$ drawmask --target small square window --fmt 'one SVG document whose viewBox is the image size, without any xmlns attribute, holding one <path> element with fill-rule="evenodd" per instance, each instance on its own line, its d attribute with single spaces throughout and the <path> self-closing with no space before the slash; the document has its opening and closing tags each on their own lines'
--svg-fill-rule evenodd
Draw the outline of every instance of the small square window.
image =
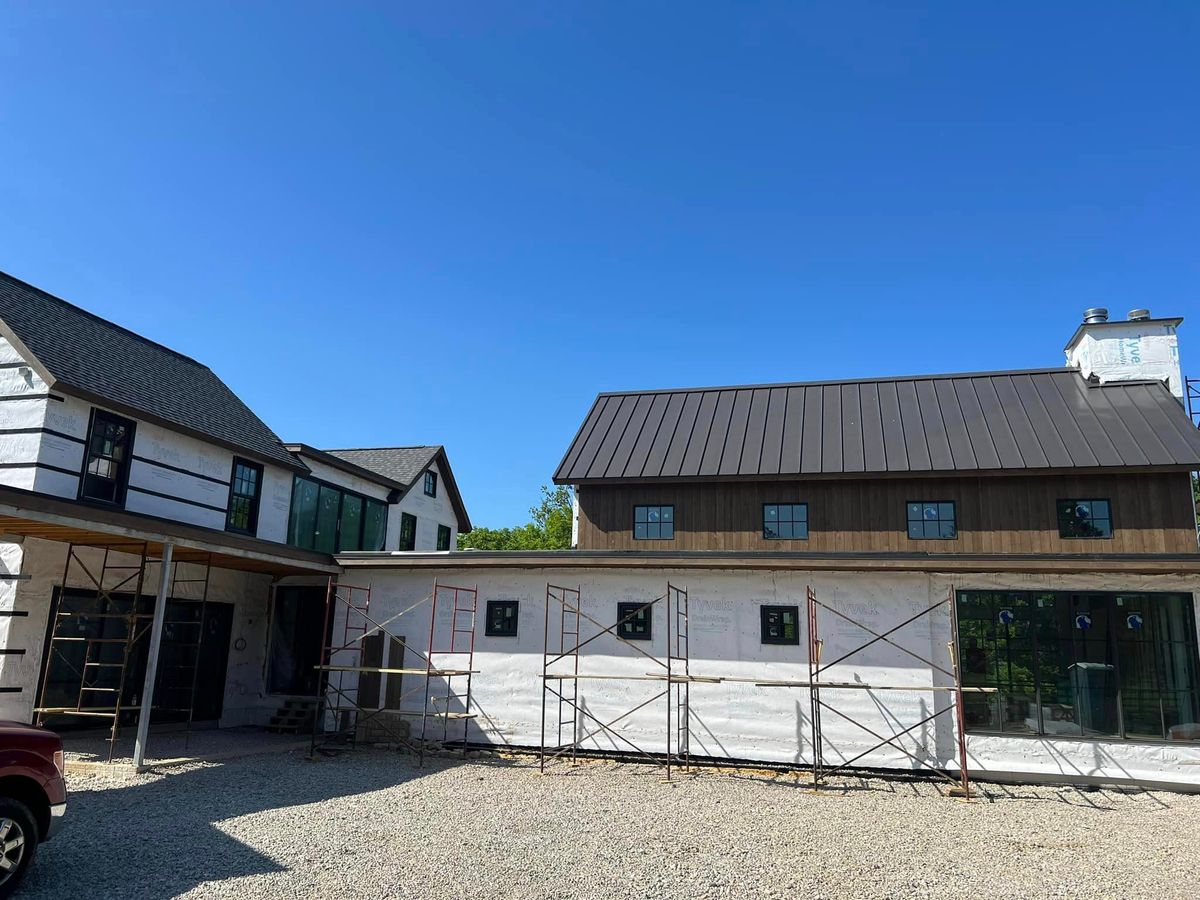
<svg viewBox="0 0 1200 900">
<path fill-rule="evenodd" d="M 762 532 L 764 540 L 790 540 L 795 539 L 806 540 L 808 536 L 807 503 L 779 504 L 763 504 L 763 521 Z"/>
<path fill-rule="evenodd" d="M 633 536 L 635 540 L 673 540 L 675 528 L 674 507 L 670 505 L 658 505 L 654 506 L 635 506 Z"/>
<path fill-rule="evenodd" d="M 426 471 L 424 479 L 424 495 L 431 497 L 436 497 L 437 493 L 437 473 L 430 471 Z"/>
<path fill-rule="evenodd" d="M 768 644 L 799 645 L 799 606 L 761 606 L 760 610 L 761 622 L 761 643 Z"/>
<path fill-rule="evenodd" d="M 618 619 L 619 623 L 616 630 L 617 635 L 622 638 L 632 640 L 652 640 L 652 605 L 633 602 L 623 602 L 617 604 Z"/>
<path fill-rule="evenodd" d="M 1057 501 L 1057 514 L 1060 537 L 1075 539 L 1100 539 L 1111 538 L 1113 533 L 1111 506 L 1110 501 L 1103 499 L 1069 499 Z"/>
<path fill-rule="evenodd" d="M 501 601 L 487 601 L 485 631 L 486 636 L 517 636 L 518 631 L 519 601 L 513 600 L 505 600 Z"/>
<path fill-rule="evenodd" d="M 956 509 L 954 501 L 918 501 L 906 503 L 908 538 L 915 540 L 948 540 L 957 538 Z"/>
</svg>

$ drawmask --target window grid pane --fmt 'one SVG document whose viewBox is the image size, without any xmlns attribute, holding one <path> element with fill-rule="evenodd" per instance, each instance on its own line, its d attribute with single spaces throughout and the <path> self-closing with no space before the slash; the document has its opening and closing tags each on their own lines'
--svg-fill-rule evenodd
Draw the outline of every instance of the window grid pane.
<svg viewBox="0 0 1200 900">
<path fill-rule="evenodd" d="M 1060 537 L 1074 539 L 1103 539 L 1112 537 L 1112 522 L 1110 501 L 1102 499 L 1066 499 L 1057 501 L 1057 514 Z"/>
<path fill-rule="evenodd" d="M 907 532 L 909 538 L 915 540 L 948 540 L 957 538 L 956 510 L 954 501 L 911 501 L 906 504 Z"/>
<path fill-rule="evenodd" d="M 808 539 L 807 503 L 784 504 L 773 503 L 763 505 L 763 528 L 762 532 L 764 540 L 777 540 Z"/>
<path fill-rule="evenodd" d="M 633 524 L 633 539 L 638 540 L 673 540 L 675 532 L 674 509 L 673 505 L 643 505 L 634 507 Z"/>
</svg>

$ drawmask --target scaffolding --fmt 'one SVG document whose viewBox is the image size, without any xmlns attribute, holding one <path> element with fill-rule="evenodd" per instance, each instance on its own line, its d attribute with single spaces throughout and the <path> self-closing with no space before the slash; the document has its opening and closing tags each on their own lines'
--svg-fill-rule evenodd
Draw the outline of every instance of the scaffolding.
<svg viewBox="0 0 1200 900">
<path fill-rule="evenodd" d="M 431 593 L 416 603 L 381 622 L 370 611 L 371 587 L 337 582 L 330 578 L 327 589 L 323 635 L 333 635 L 331 628 L 341 614 L 340 640 L 324 642 L 321 652 L 310 755 L 337 747 L 354 747 L 365 727 L 376 726 L 395 744 L 409 749 L 423 763 L 431 729 L 441 720 L 441 746 L 451 745 L 450 723 L 463 722 L 462 738 L 452 741 L 466 751 L 471 720 L 478 716 L 472 710 L 472 689 L 474 669 L 474 642 L 477 608 L 477 589 L 434 583 Z M 405 638 L 388 629 L 391 625 L 424 604 L 430 603 L 429 635 L 425 654 L 409 645 Z M 419 676 L 419 685 L 398 692 L 385 703 L 380 696 L 367 703 L 363 693 L 363 676 L 396 677 Z M 400 661 L 388 660 L 391 665 L 367 664 L 367 640 L 377 635 L 384 641 L 383 646 L 402 648 Z M 421 718 L 420 738 L 389 720 L 393 716 L 411 716 Z M 404 698 L 422 695 L 420 710 L 402 708 Z M 438 609 L 448 611 L 448 628 L 438 630 Z M 405 666 L 404 654 L 413 653 L 423 665 Z M 433 691 L 435 679 L 443 679 L 446 692 Z M 459 665 L 442 665 L 438 662 L 455 662 Z"/>
<path fill-rule="evenodd" d="M 42 725 L 49 716 L 92 718 L 109 722 L 108 761 L 113 759 L 123 720 L 140 716 L 139 685 L 130 696 L 129 671 L 153 625 L 155 597 L 143 594 L 149 566 L 162 566 L 164 560 L 150 554 L 148 542 L 111 544 L 68 544 L 64 570 L 52 613 L 52 625 L 35 713 L 35 724 Z M 151 711 L 185 715 L 185 746 L 190 736 L 205 628 L 212 555 L 208 553 L 200 562 L 173 560 L 165 613 L 183 614 L 163 621 L 170 648 L 183 654 L 177 662 L 160 667 L 155 683 L 156 704 Z M 55 661 L 61 662 L 79 681 L 74 705 L 46 706 Z M 179 566 L 201 566 L 203 575 L 192 578 L 181 577 Z M 72 595 L 77 590 L 94 592 L 99 611 L 84 605 L 92 599 Z M 201 585 L 198 598 L 178 596 L 184 585 Z M 80 549 L 94 550 L 100 554 L 99 566 L 82 558 Z M 72 588 L 72 574 L 78 575 L 84 587 Z M 87 632 L 100 621 L 99 636 Z M 132 556 L 135 562 L 117 561 Z M 149 610 L 142 601 L 149 596 Z"/>
<path fill-rule="evenodd" d="M 542 670 L 542 706 L 539 768 L 544 774 L 547 763 L 569 754 L 572 765 L 577 763 L 580 748 L 593 737 L 605 734 L 647 762 L 664 768 L 669 781 L 675 768 L 690 769 L 690 684 L 695 681 L 714 681 L 691 675 L 688 654 L 688 591 L 668 582 L 665 593 L 635 608 L 608 626 L 583 611 L 581 590 L 547 583 Z M 587 709 L 580 700 L 579 682 L 591 680 L 651 682 L 662 687 L 655 694 L 606 722 Z M 643 674 L 585 673 L 580 671 L 581 651 L 608 634 L 653 664 L 653 671 Z M 665 698 L 665 754 L 654 754 L 614 727 L 636 713 Z M 620 628 L 660 604 L 665 605 L 668 628 L 666 656 L 662 659 L 620 634 Z M 552 702 L 557 710 L 556 727 L 547 741 L 547 715 Z M 583 622 L 591 623 L 598 631 L 584 639 Z"/>
<path fill-rule="evenodd" d="M 691 669 L 689 641 L 689 599 L 687 591 L 668 583 L 666 593 L 638 607 L 607 627 L 583 611 L 580 590 L 547 583 L 542 670 L 543 693 L 539 764 L 543 773 L 547 763 L 568 755 L 575 765 L 582 744 L 600 734 L 606 734 L 649 763 L 665 768 L 670 780 L 673 766 L 692 769 L 690 688 L 694 684 L 748 684 L 756 687 L 800 689 L 808 691 L 813 783 L 818 789 L 829 776 L 850 770 L 870 754 L 889 746 L 911 759 L 917 766 L 953 783 L 952 795 L 970 798 L 962 696 L 968 692 L 995 692 L 990 688 L 963 687 L 957 651 L 957 612 L 954 593 L 881 632 L 818 600 L 811 586 L 806 595 L 808 654 L 806 677 L 796 679 L 694 674 Z M 916 723 L 891 734 L 882 734 L 837 706 L 835 698 L 845 691 L 890 692 L 932 692 L 950 701 Z M 830 679 L 828 671 L 878 643 L 885 643 L 927 666 L 949 683 L 927 685 L 870 683 Z M 663 683 L 660 691 L 606 723 L 586 709 L 580 701 L 578 682 L 587 680 L 650 681 Z M 580 673 L 581 650 L 609 633 L 657 666 L 648 674 Z M 954 777 L 935 761 L 918 756 L 900 743 L 902 738 L 944 716 L 953 718 L 956 755 Z M 948 609 L 951 640 L 947 642 L 948 661 L 941 662 L 908 649 L 895 639 L 899 631 L 922 620 L 927 621 L 944 609 Z M 613 727 L 665 696 L 666 754 L 652 754 Z M 667 608 L 667 654 L 662 660 L 618 634 L 620 626 L 661 603 Z M 871 735 L 877 743 L 831 766 L 825 762 L 826 748 L 837 750 L 822 724 L 822 713 L 829 713 Z M 868 637 L 829 662 L 822 661 L 824 644 L 819 628 L 822 611 L 864 631 Z M 557 706 L 556 729 L 547 737 L 547 714 L 553 712 L 552 702 Z M 597 633 L 582 639 L 584 621 L 597 627 Z M 595 726 L 591 731 L 580 727 L 585 719 Z"/>
</svg>

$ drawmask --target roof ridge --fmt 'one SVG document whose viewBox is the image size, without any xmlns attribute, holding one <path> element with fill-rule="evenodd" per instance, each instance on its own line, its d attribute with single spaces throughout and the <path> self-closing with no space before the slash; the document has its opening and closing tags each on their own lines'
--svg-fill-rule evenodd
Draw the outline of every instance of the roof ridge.
<svg viewBox="0 0 1200 900">
<path fill-rule="evenodd" d="M 436 449 L 444 446 L 440 444 L 419 444 L 415 445 L 386 446 L 368 447 L 330 448 L 324 451 L 328 453 L 339 452 L 349 452 L 375 450 L 396 450 L 419 449 Z"/>
<path fill-rule="evenodd" d="M 169 353 L 183 360 L 210 371 L 210 367 L 187 355 L 98 315 L 0 269 L 0 277 L 36 293 L 45 298 L 69 308 L 99 323 L 128 335 L 137 340 Z"/>
<path fill-rule="evenodd" d="M 637 389 L 599 392 L 597 397 L 679 393 L 688 393 L 792 387 L 810 387 L 855 384 L 932 380 L 945 380 L 1020 375 L 1067 373 L 1079 373 L 1078 367 L 1072 366 L 1052 367 L 949 373 L 938 373 L 806 381 L 683 387 L 641 390 Z"/>
</svg>

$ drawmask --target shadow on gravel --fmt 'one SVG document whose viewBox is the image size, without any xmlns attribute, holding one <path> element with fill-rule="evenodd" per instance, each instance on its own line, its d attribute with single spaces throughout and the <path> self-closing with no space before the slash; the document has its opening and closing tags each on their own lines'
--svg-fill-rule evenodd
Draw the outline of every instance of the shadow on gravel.
<svg viewBox="0 0 1200 900">
<path fill-rule="evenodd" d="M 240 816 L 387 789 L 460 764 L 454 760 L 427 760 L 423 769 L 412 758 L 395 754 L 395 766 L 380 766 L 378 754 L 360 751 L 339 758 L 311 760 L 298 753 L 248 757 L 230 763 L 176 772 L 164 768 L 161 778 L 92 790 L 81 779 L 78 793 L 69 793 L 67 827 L 51 842 L 42 847 L 22 889 L 21 897 L 121 897 L 172 898 L 207 882 L 283 870 L 276 862 L 225 833 L 216 824 Z M 329 828 L 319 828 L 320 816 L 313 816 L 312 859 L 315 866 L 337 849 Z M 353 834 L 354 824 L 338 823 L 343 834 Z"/>
</svg>

